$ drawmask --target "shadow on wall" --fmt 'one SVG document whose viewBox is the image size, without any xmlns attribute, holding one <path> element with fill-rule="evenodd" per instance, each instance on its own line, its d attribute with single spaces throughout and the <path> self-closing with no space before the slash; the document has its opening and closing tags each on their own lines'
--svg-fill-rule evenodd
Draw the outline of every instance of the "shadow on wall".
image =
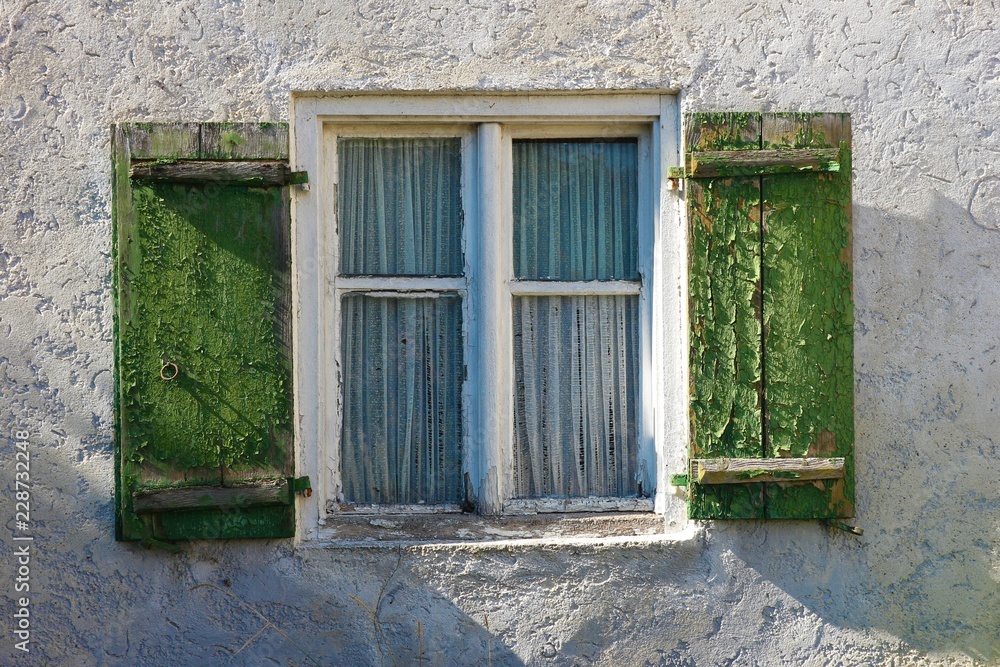
<svg viewBox="0 0 1000 667">
<path fill-rule="evenodd" d="M 407 571 L 412 554 L 399 550 L 362 548 L 364 554 L 340 552 L 349 563 L 338 563 L 338 551 L 326 551 L 314 562 L 290 555 L 279 560 L 271 572 L 248 569 L 238 573 L 240 593 L 230 583 L 194 585 L 188 592 L 188 600 L 173 609 L 183 621 L 189 661 L 195 651 L 201 661 L 229 660 L 228 664 L 357 665 L 477 665 L 520 666 L 524 664 L 506 645 L 490 633 L 488 614 L 479 619 L 470 618 L 448 601 L 417 584 Z M 316 575 L 325 581 L 310 581 Z M 148 637 L 146 644 L 157 644 Z"/>
<path fill-rule="evenodd" d="M 110 494 L 113 442 L 108 436 L 83 441 L 80 449 L 33 435 L 31 445 L 33 479 L 30 598 L 33 623 L 29 656 L 15 650 L 11 641 L 0 648 L 0 664 L 41 664 L 144 667 L 217 664 L 259 666 L 476 665 L 519 666 L 524 664 L 491 627 L 493 614 L 468 615 L 446 597 L 417 582 L 409 571 L 415 552 L 376 547 L 346 549 L 294 548 L 289 540 L 242 540 L 181 542 L 179 554 L 141 547 L 138 543 L 113 541 L 114 505 Z M 0 573 L 12 583 L 15 542 L 0 539 Z M 13 461 L 13 444 L 0 433 L 0 458 Z M 99 465 L 79 466 L 78 453 L 85 450 L 101 461 Z M 13 609 L 13 583 L 0 596 Z"/>
<path fill-rule="evenodd" d="M 714 571 L 731 572 L 747 567 L 828 623 L 847 628 L 881 632 L 929 655 L 961 652 L 978 664 L 996 664 L 1000 657 L 1000 487 L 994 479 L 1000 452 L 996 439 L 1000 408 L 1000 344 L 1000 177 L 980 179 L 968 202 L 958 203 L 932 193 L 923 217 L 893 217 L 879 210 L 855 206 L 855 355 L 857 523 L 867 531 L 861 539 L 833 530 L 805 530 L 796 524 L 744 526 L 717 524 L 710 550 Z M 762 613 L 780 618 L 784 602 Z"/>
</svg>

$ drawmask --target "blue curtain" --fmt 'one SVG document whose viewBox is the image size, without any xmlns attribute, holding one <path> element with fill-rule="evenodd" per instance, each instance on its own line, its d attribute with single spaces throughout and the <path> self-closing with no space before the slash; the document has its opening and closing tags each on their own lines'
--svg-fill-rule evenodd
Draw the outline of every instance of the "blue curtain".
<svg viewBox="0 0 1000 667">
<path fill-rule="evenodd" d="M 338 141 L 339 182 L 338 211 L 340 254 L 340 273 L 344 275 L 398 275 L 457 276 L 463 273 L 462 240 L 461 165 L 460 138 L 343 138 Z"/>
<path fill-rule="evenodd" d="M 515 297 L 513 307 L 515 379 L 514 485 L 516 497 L 561 496 L 629 496 L 637 494 L 638 326 L 638 297 L 633 295 L 581 296 Z M 622 141 L 526 140 L 513 142 L 514 271 L 518 279 L 573 281 L 592 280 L 638 280 L 638 148 L 636 139 Z"/>
<path fill-rule="evenodd" d="M 637 260 L 638 163 L 637 141 L 632 139 L 619 142 L 518 140 L 513 143 L 514 270 L 516 278 L 536 280 L 638 280 Z"/>
<path fill-rule="evenodd" d="M 448 294 L 430 298 L 395 298 L 354 293 L 343 296 L 341 332 L 344 398 L 341 446 L 343 493 L 347 502 L 370 503 L 458 503 L 461 499 L 462 384 L 463 368 L 461 303 L 458 295 Z"/>
<path fill-rule="evenodd" d="M 637 494 L 638 328 L 638 296 L 535 296 L 514 298 L 515 419 L 514 472 L 515 496 L 526 498 L 542 496 L 633 496 Z"/>
</svg>

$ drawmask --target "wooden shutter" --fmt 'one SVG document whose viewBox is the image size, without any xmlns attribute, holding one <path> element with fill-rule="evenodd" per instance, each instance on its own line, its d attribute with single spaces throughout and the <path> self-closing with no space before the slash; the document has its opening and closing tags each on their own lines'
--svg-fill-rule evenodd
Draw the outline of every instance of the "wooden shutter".
<svg viewBox="0 0 1000 667">
<path fill-rule="evenodd" d="M 847 114 L 810 114 L 701 113 L 686 115 L 686 176 L 690 241 L 689 292 L 690 300 L 691 456 L 689 515 L 693 518 L 844 518 L 853 516 L 853 338 L 850 125 Z"/>
<path fill-rule="evenodd" d="M 286 537 L 294 535 L 290 340 L 290 266 L 288 138 L 285 124 L 132 124 L 113 127 L 114 181 L 114 242 L 116 290 L 117 470 L 117 539 L 185 539 Z"/>
</svg>

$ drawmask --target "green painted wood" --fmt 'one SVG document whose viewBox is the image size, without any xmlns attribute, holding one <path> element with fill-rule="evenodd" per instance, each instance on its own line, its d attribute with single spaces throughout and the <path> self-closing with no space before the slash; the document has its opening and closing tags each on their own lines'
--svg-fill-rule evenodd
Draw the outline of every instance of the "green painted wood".
<svg viewBox="0 0 1000 667">
<path fill-rule="evenodd" d="M 845 114 L 767 114 L 762 118 L 763 145 L 775 148 L 837 148 L 842 169 L 833 173 L 763 177 L 763 261 L 765 354 L 766 456 L 771 457 L 845 457 L 845 479 L 795 483 L 768 484 L 765 493 L 768 518 L 843 518 L 853 516 L 853 335 L 850 118 Z"/>
<path fill-rule="evenodd" d="M 853 515 L 853 342 L 850 118 L 845 114 L 739 114 L 688 114 L 686 140 L 690 154 L 724 151 L 819 151 L 822 156 L 835 149 L 838 170 L 757 177 L 689 179 L 691 358 L 691 458 L 764 458 L 842 457 L 845 471 L 844 478 L 746 485 L 746 495 L 740 496 L 720 485 L 691 484 L 689 514 L 693 518 L 845 518 Z"/>
<path fill-rule="evenodd" d="M 117 302 L 118 462 L 119 536 L 123 539 L 184 539 L 289 536 L 294 530 L 292 507 L 227 508 L 214 511 L 174 512 L 171 517 L 133 513 L 132 495 L 143 490 L 198 485 L 225 486 L 290 476 L 293 472 L 291 426 L 289 203 L 286 189 L 217 184 L 138 183 L 127 180 L 130 159 L 118 146 L 118 136 L 136 137 L 136 125 L 115 129 L 115 218 Z M 148 136 L 157 136 L 157 126 L 141 127 Z M 145 148 L 141 157 L 159 159 Z"/>
<path fill-rule="evenodd" d="M 122 395 L 118 362 L 121 358 L 121 329 L 129 327 L 132 314 L 131 293 L 128 275 L 124 273 L 125 268 L 138 262 L 137 248 L 134 243 L 135 214 L 131 196 L 129 135 L 126 127 L 113 126 L 111 143 L 113 164 L 112 209 L 113 213 L 112 250 L 114 260 L 112 276 L 115 301 L 113 322 L 116 368 L 114 376 L 115 473 L 115 506 L 116 510 L 115 533 L 116 539 L 124 539 L 125 534 L 134 535 L 138 529 L 134 524 L 138 518 L 124 510 L 124 497 L 121 481 L 127 476 L 135 475 L 134 471 L 123 458 L 122 451 L 127 451 L 132 447 L 127 432 L 122 428 L 121 417 Z M 130 519 L 135 519 L 127 528 L 124 524 Z"/>
<path fill-rule="evenodd" d="M 718 178 L 688 181 L 690 337 L 690 372 L 691 458 L 758 458 L 762 456 L 760 261 L 760 180 L 752 178 Z M 759 114 L 692 114 L 687 116 L 686 145 L 690 152 L 760 148 Z M 763 485 L 757 483 L 742 485 L 691 485 L 688 515 L 695 519 L 764 517 Z"/>
</svg>

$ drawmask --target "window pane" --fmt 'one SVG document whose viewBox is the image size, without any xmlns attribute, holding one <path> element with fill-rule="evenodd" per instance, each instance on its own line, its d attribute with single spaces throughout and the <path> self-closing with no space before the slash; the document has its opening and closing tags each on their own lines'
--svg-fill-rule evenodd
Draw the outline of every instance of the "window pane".
<svg viewBox="0 0 1000 667">
<path fill-rule="evenodd" d="M 583 280 L 637 279 L 638 148 L 636 139 L 610 142 L 559 140 L 518 140 L 513 142 L 514 267 L 517 279 Z"/>
<path fill-rule="evenodd" d="M 460 138 L 343 138 L 338 141 L 339 179 L 338 211 L 341 273 L 347 275 L 407 275 L 456 276 L 462 274 L 461 226 L 462 222 Z"/>
<path fill-rule="evenodd" d="M 346 501 L 364 503 L 432 503 L 459 502 L 461 473 L 461 398 L 463 366 L 461 301 L 457 295 L 422 298 L 375 297 L 352 293 L 342 299 L 342 350 L 344 393 L 343 433 L 341 441 L 343 492 Z"/>
<path fill-rule="evenodd" d="M 534 296 L 514 298 L 515 423 L 514 472 L 515 496 L 525 498 L 544 496 L 632 496 L 637 494 L 638 328 L 638 296 Z"/>
</svg>

